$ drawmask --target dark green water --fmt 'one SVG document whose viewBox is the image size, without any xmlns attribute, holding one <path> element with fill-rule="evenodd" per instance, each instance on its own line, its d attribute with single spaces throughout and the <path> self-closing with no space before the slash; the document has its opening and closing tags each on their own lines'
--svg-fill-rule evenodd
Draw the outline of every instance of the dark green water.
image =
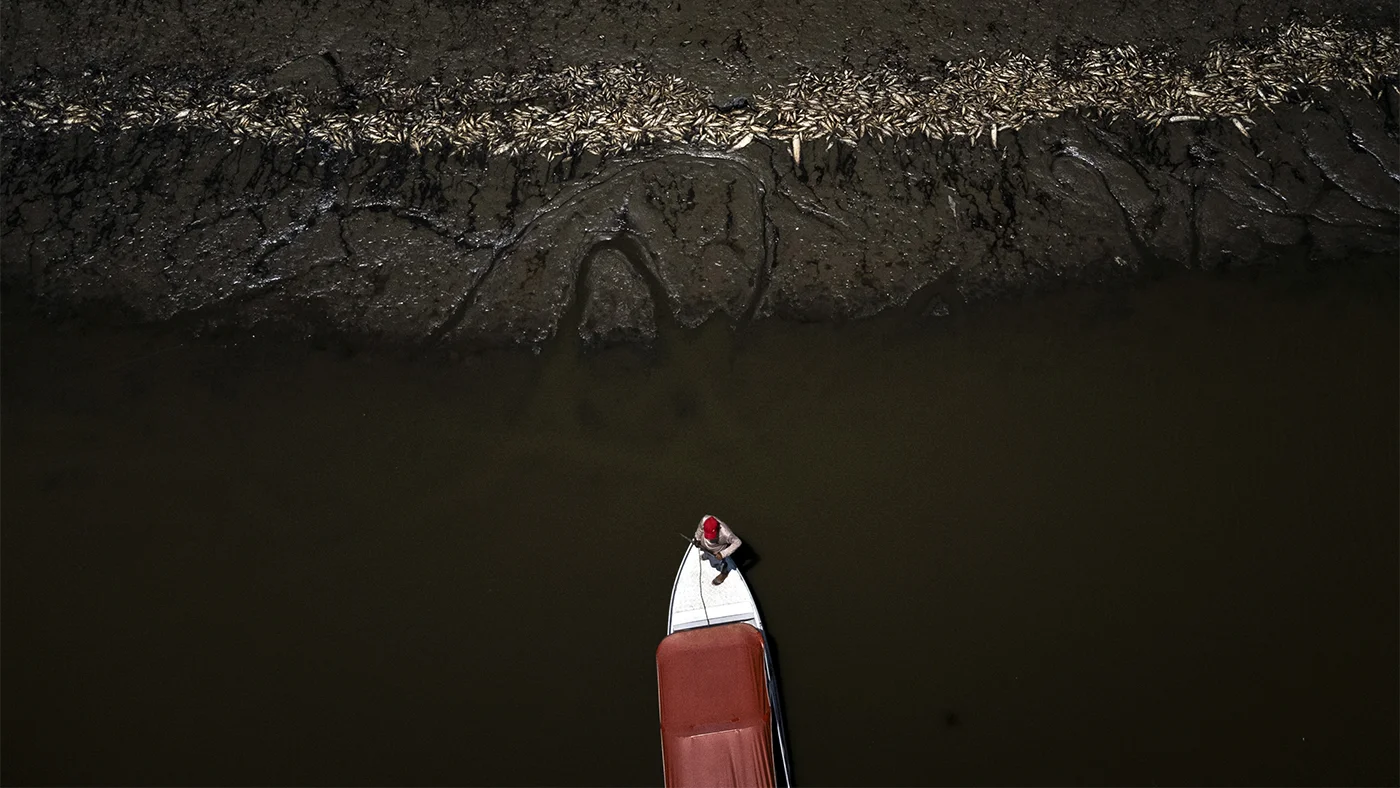
<svg viewBox="0 0 1400 788">
<path fill-rule="evenodd" d="M 1066 293 L 978 309 L 925 325 L 902 317 L 845 326 L 762 325 L 735 340 L 722 325 L 673 336 L 655 361 L 622 352 L 582 359 L 572 346 L 450 363 L 350 356 L 255 340 L 218 344 L 152 334 L 54 328 L 9 308 L 3 327 L 3 779 L 5 783 L 655 784 L 661 777 L 653 660 L 683 533 L 706 511 L 725 517 L 762 557 L 748 575 L 776 639 L 797 777 L 806 784 L 1395 784 L 1400 748 L 1397 557 L 1400 553 L 1400 335 L 1394 265 L 1257 281 L 1181 277 L 1136 290 Z"/>
</svg>

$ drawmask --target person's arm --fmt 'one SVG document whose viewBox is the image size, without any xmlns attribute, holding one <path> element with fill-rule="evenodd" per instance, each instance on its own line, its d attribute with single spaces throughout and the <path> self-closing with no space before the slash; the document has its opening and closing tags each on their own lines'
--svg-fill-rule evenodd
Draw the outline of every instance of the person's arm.
<svg viewBox="0 0 1400 788">
<path fill-rule="evenodd" d="M 721 522 L 721 539 L 727 538 L 730 543 L 720 551 L 719 556 L 721 560 L 726 559 L 729 557 L 742 546 L 742 541 L 727 525 Z"/>
</svg>

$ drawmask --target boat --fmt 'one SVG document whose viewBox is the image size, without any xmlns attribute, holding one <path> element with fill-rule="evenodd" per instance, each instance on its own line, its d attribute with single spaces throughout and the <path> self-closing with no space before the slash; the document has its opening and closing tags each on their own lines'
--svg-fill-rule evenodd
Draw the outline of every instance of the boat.
<svg viewBox="0 0 1400 788">
<path fill-rule="evenodd" d="M 731 557 L 723 561 L 729 575 L 721 585 L 712 584 L 721 568 L 694 543 L 688 544 L 673 585 L 666 635 L 656 653 L 664 777 L 667 788 L 694 786 L 791 786 L 791 773 L 771 647 L 752 593 Z"/>
</svg>

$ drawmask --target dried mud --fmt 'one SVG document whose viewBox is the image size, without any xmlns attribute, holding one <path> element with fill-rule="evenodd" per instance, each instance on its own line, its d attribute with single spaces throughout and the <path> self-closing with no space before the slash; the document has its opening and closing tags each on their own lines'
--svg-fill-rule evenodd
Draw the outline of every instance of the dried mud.
<svg viewBox="0 0 1400 788">
<path fill-rule="evenodd" d="M 463 348 L 540 342 L 565 329 L 595 342 L 648 341 L 661 321 L 694 326 L 718 315 L 738 325 L 756 319 L 847 320 L 899 305 L 937 315 L 963 300 L 1081 281 L 1145 277 L 1176 268 L 1215 269 L 1300 258 L 1322 262 L 1400 250 L 1400 93 L 1382 78 L 1372 92 L 1315 90 L 1252 120 L 1248 138 L 1226 120 L 1148 128 L 1138 122 L 1067 115 L 1001 134 L 998 147 L 916 137 L 851 145 L 808 142 L 798 162 L 786 145 L 761 140 L 734 152 L 660 145 L 617 156 L 468 155 L 387 145 L 350 151 L 237 141 L 213 132 L 163 129 L 7 136 L 2 164 L 5 196 L 0 265 L 4 283 L 58 318 L 188 323 L 197 328 L 263 328 L 397 345 Z M 1103 18 L 1049 5 L 1028 17 L 999 6 L 879 6 L 852 13 L 833 6 L 705 7 L 487 3 L 455 8 L 403 3 L 393 15 L 344 3 L 298 13 L 262 8 L 231 16 L 192 3 L 144 14 L 91 3 L 63 11 L 20 1 L 9 6 L 3 75 L 75 79 L 95 63 L 116 80 L 161 69 L 224 74 L 260 71 L 293 86 L 333 91 L 358 79 L 516 72 L 543 65 L 632 59 L 713 88 L 718 103 L 814 66 L 911 66 L 1008 49 L 1040 55 L 1087 44 L 1162 43 L 1186 58 L 1220 38 L 1245 37 L 1288 14 L 1266 6 L 1127 5 Z M 1347 19 L 1362 26 L 1390 25 L 1389 11 L 1357 4 Z M 86 28 L 93 40 L 79 50 L 71 37 Z"/>
</svg>

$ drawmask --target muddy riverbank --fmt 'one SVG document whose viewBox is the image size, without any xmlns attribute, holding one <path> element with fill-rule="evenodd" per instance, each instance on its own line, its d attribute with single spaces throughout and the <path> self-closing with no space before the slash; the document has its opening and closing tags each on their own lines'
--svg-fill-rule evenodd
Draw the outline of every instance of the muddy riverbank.
<svg viewBox="0 0 1400 788">
<path fill-rule="evenodd" d="M 8 217 L 2 252 L 7 285 L 30 292 L 54 316 L 101 312 L 124 322 L 180 321 L 202 327 L 274 327 L 302 336 L 329 334 L 381 343 L 464 348 L 543 341 L 560 329 L 559 319 L 587 292 L 592 334 L 645 338 L 658 318 L 693 326 L 717 314 L 736 324 L 771 316 L 811 320 L 851 319 L 906 303 L 921 291 L 944 305 L 1079 280 L 1133 279 L 1181 268 L 1216 270 L 1267 263 L 1281 256 L 1326 262 L 1397 249 L 1395 91 L 1387 89 L 1382 101 L 1347 93 L 1320 95 L 1311 108 L 1289 107 L 1258 120 L 1247 139 L 1224 120 L 1203 128 L 1168 127 L 1144 139 L 1135 123 L 1107 124 L 1066 117 L 1003 135 L 1000 148 L 925 141 L 810 150 L 799 166 L 785 149 L 757 143 L 735 153 L 677 153 L 604 159 L 586 154 L 571 163 L 496 158 L 473 164 L 451 156 L 386 149 L 373 156 L 331 158 L 195 133 L 151 133 L 108 140 L 79 135 L 34 140 L 6 152 Z"/>
<path fill-rule="evenodd" d="M 1040 56 L 1090 45 L 1163 44 L 1189 58 L 1201 56 L 1213 40 L 1248 37 L 1299 16 L 1299 8 L 1283 0 L 1195 2 L 1127 0 L 1110 8 L 1087 7 L 1071 0 L 1053 0 L 1030 7 L 1014 2 L 884 2 L 851 6 L 810 0 L 756 5 L 739 0 L 702 3 L 637 1 L 588 4 L 486 0 L 470 3 L 338 0 L 297 8 L 258 4 L 231 12 L 225 4 L 197 0 L 150 2 L 138 6 L 87 0 L 56 6 L 34 0 L 9 0 L 6 17 L 7 45 L 1 61 L 5 78 L 20 77 L 37 68 L 71 79 L 95 64 L 111 65 L 115 78 L 128 79 L 153 69 L 174 68 L 221 74 L 246 70 L 283 70 L 287 81 L 335 85 L 335 75 L 315 60 L 323 52 L 333 53 L 347 79 L 366 80 L 391 72 L 411 79 L 528 71 L 544 63 L 560 65 L 641 60 L 657 69 L 708 85 L 718 94 L 749 95 L 767 84 L 780 84 L 813 67 L 898 65 L 920 68 L 932 61 L 955 61 L 1012 51 Z M 1306 11 L 1362 28 L 1395 29 L 1396 9 L 1383 3 L 1348 0 Z"/>
<path fill-rule="evenodd" d="M 83 63 L 32 25 L 46 13 L 21 3 L 3 92 L 5 221 L 0 241 L 0 276 L 56 318 L 99 315 L 118 323 L 177 323 L 199 330 L 276 330 L 295 336 L 460 350 L 541 342 L 561 331 L 608 341 L 647 341 L 659 321 L 694 326 L 718 314 L 735 326 L 770 317 L 825 321 L 866 317 L 913 300 L 940 312 L 971 300 L 1086 282 L 1142 279 L 1179 269 L 1215 271 L 1291 258 L 1325 262 L 1400 251 L 1400 126 L 1393 37 L 1366 8 L 1323 26 L 1244 27 L 1248 13 L 1227 24 L 1207 12 L 1191 36 L 1160 36 L 1154 26 L 1089 36 L 1075 13 L 1037 34 L 983 26 L 1016 51 L 964 52 L 970 24 L 947 30 L 958 46 L 938 44 L 927 32 L 948 22 L 935 8 L 904 27 L 871 9 L 857 38 L 867 50 L 885 31 L 923 44 L 893 47 L 902 60 L 834 56 L 796 25 L 790 42 L 751 36 L 739 80 L 798 79 L 786 88 L 732 86 L 679 45 L 628 59 L 601 33 L 525 65 L 526 40 L 553 35 L 524 26 L 509 53 L 465 67 L 465 54 L 394 43 L 415 66 L 383 64 L 343 36 L 280 62 L 267 62 L 278 49 L 252 31 L 207 51 L 190 52 L 173 23 L 154 49 L 124 59 L 98 45 Z M 686 16 L 677 8 L 635 10 L 666 31 Z M 810 45 L 796 73 L 777 55 Z M 74 13 L 106 21 L 105 5 Z M 494 4 L 472 12 L 485 19 L 504 8 Z M 142 35 L 117 26 L 111 40 Z M 760 40 L 770 59 L 753 61 Z"/>
</svg>

